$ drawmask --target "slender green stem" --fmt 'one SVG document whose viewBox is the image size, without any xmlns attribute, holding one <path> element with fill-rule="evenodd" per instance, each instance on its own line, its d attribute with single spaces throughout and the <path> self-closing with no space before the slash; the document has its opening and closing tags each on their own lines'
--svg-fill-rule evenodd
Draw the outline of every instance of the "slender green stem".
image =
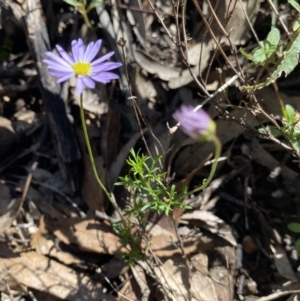
<svg viewBox="0 0 300 301">
<path fill-rule="evenodd" d="M 80 94 L 80 113 L 83 130 L 85 140 L 88 151 L 89 156 L 91 163 L 94 176 L 97 182 L 104 192 L 116 211 L 119 213 L 121 218 L 123 218 L 122 217 L 121 213 L 114 200 L 111 194 L 109 193 L 99 177 L 94 159 L 88 135 L 84 113 L 83 104 L 83 94 L 84 93 Z"/>
<path fill-rule="evenodd" d="M 222 147 L 219 139 L 214 134 L 212 141 L 214 144 L 215 150 L 214 161 L 213 161 L 210 173 L 208 177 L 203 184 L 199 187 L 193 190 L 186 195 L 189 195 L 202 190 L 206 188 L 211 181 L 217 168 L 218 160 L 220 158 L 221 152 Z"/>
<path fill-rule="evenodd" d="M 276 14 L 272 9 L 271 19 L 271 23 L 272 27 L 275 27 L 276 26 L 277 18 Z M 277 10 L 278 6 L 278 0 L 273 0 L 273 3 Z"/>
<path fill-rule="evenodd" d="M 82 17 L 83 17 L 84 21 L 88 27 L 88 28 L 92 28 L 92 26 L 90 22 L 86 11 L 85 12 L 85 8 L 81 13 Z"/>
</svg>

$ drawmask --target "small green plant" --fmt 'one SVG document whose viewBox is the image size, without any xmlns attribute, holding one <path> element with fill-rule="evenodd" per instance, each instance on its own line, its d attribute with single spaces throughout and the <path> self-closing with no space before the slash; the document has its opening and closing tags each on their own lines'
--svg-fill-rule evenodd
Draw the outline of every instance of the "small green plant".
<svg viewBox="0 0 300 301">
<path fill-rule="evenodd" d="M 76 8 L 81 14 L 86 24 L 89 28 L 92 28 L 92 26 L 90 22 L 88 17 L 88 13 L 93 9 L 97 7 L 102 6 L 104 3 L 104 1 L 95 1 L 97 0 L 91 1 L 88 5 L 86 0 L 63 0 L 63 1 Z"/>
<path fill-rule="evenodd" d="M 127 159 L 127 163 L 130 167 L 129 173 L 124 177 L 120 177 L 120 181 L 114 184 L 117 185 L 124 185 L 130 194 L 130 203 L 129 207 L 126 211 L 127 216 L 133 215 L 137 218 L 139 222 L 143 222 L 145 211 L 152 211 L 161 214 L 169 215 L 173 210 L 176 207 L 183 209 L 191 208 L 182 202 L 183 197 L 186 196 L 187 192 L 185 186 L 182 192 L 177 193 L 174 185 L 169 186 L 165 184 L 166 176 L 166 172 L 161 172 L 157 165 L 158 161 L 163 157 L 159 156 L 151 162 L 151 158 L 143 154 L 136 153 L 133 149 L 130 151 L 131 157 Z"/>
<path fill-rule="evenodd" d="M 295 150 L 299 153 L 300 153 L 300 117 L 297 111 L 290 105 L 284 105 L 286 106 L 282 108 L 283 118 L 282 123 L 283 121 L 283 126 L 279 129 L 273 126 L 268 126 L 265 128 L 261 128 L 259 131 L 264 134 L 267 134 L 267 132 L 271 133 L 274 137 L 278 137 L 284 135 L 289 139 Z"/>
<path fill-rule="evenodd" d="M 300 19 L 297 19 L 292 26 L 292 31 L 288 37 L 284 40 L 280 40 L 280 33 L 278 29 L 273 26 L 265 41 L 260 42 L 260 46 L 253 50 L 251 54 L 241 51 L 242 55 L 255 64 L 255 66 L 264 66 L 270 64 L 274 64 L 269 72 L 269 76 L 262 82 L 252 86 L 244 86 L 243 89 L 247 91 L 252 91 L 261 89 L 273 83 L 283 74 L 286 76 L 292 72 L 299 63 L 300 35 Z M 294 0 L 289 0 L 289 5 L 290 3 L 299 14 L 300 12 L 300 5 Z"/>
<path fill-rule="evenodd" d="M 179 193 L 176 192 L 175 185 L 166 185 L 166 173 L 161 171 L 157 165 L 162 158 L 161 154 L 154 159 L 131 149 L 130 156 L 126 161 L 130 168 L 128 172 L 124 177 L 119 177 L 120 181 L 115 184 L 126 188 L 129 193 L 129 203 L 124 214 L 128 218 L 113 225 L 115 233 L 120 237 L 122 246 L 128 251 L 120 256 L 128 265 L 135 265 L 137 261 L 145 257 L 141 242 L 145 239 L 147 240 L 145 228 L 147 219 L 145 215 L 150 212 L 154 212 L 160 215 L 169 215 L 175 208 L 190 209 L 183 201 L 183 197 L 187 195 L 186 187 Z"/>
<path fill-rule="evenodd" d="M 269 33 L 266 39 L 266 40 L 260 42 L 258 47 L 254 48 L 251 54 L 246 52 L 243 50 L 241 50 L 242 55 L 244 56 L 255 64 L 255 66 L 263 66 L 269 59 L 269 63 L 275 64 L 275 58 L 273 55 L 277 50 L 279 44 L 280 38 L 280 32 L 277 27 L 273 27 Z"/>
<path fill-rule="evenodd" d="M 121 246 L 128 251 L 119 255 L 119 256 L 126 264 L 130 266 L 134 266 L 138 260 L 141 260 L 145 257 L 141 249 L 142 234 L 139 230 L 138 231 L 139 227 L 136 228 L 136 231 L 134 231 L 135 225 L 129 221 L 125 223 L 123 219 L 122 221 L 112 224 L 114 232 L 120 237 Z"/>
</svg>

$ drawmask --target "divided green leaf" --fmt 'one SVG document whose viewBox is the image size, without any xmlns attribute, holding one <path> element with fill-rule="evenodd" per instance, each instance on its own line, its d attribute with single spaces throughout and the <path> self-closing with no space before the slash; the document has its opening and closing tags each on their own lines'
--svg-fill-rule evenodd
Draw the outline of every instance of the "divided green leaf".
<svg viewBox="0 0 300 301">
<path fill-rule="evenodd" d="M 243 86 L 244 90 L 249 91 L 261 89 L 269 85 L 279 78 L 283 73 L 286 77 L 292 70 L 293 72 L 294 68 L 299 64 L 298 60 L 300 45 L 300 28 L 298 28 L 292 35 L 290 38 L 291 39 L 281 57 L 276 64 L 275 68 L 270 77 L 269 77 L 263 82 L 253 86 Z"/>
<path fill-rule="evenodd" d="M 280 40 L 280 32 L 277 28 L 273 27 L 267 37 L 265 41 L 260 42 L 260 47 L 255 48 L 253 51 L 253 62 L 257 65 L 263 65 L 270 58 L 271 58 L 269 62 L 271 63 L 275 63 L 275 58 L 270 56 L 272 56 L 272 55 L 276 50 Z"/>
</svg>

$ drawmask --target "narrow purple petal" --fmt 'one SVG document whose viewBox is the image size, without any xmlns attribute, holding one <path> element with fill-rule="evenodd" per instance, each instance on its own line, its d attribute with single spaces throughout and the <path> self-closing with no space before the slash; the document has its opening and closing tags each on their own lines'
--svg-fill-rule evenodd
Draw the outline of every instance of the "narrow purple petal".
<svg viewBox="0 0 300 301">
<path fill-rule="evenodd" d="M 69 72 L 55 71 L 48 71 L 49 74 L 56 77 L 63 77 L 68 76 L 72 77 L 74 75 L 73 72 Z"/>
<path fill-rule="evenodd" d="M 77 40 L 73 40 L 71 44 L 72 52 L 74 59 L 75 62 L 78 62 L 79 60 L 79 51 L 78 42 Z"/>
<path fill-rule="evenodd" d="M 104 83 L 107 83 L 114 79 L 118 79 L 119 77 L 119 76 L 113 73 L 108 72 L 104 72 L 102 73 L 101 73 L 89 76 L 93 79 L 93 80 Z"/>
<path fill-rule="evenodd" d="M 99 40 L 95 43 L 90 43 L 88 46 L 88 48 L 85 54 L 84 61 L 87 62 L 91 62 L 95 57 L 98 53 L 100 49 L 102 42 L 102 40 Z M 90 48 L 89 46 L 92 44 L 92 45 Z"/>
<path fill-rule="evenodd" d="M 57 55 L 51 52 L 46 52 L 46 55 L 52 60 L 62 65 L 66 66 L 70 66 L 70 64 L 66 61 Z"/>
<path fill-rule="evenodd" d="M 96 65 L 110 58 L 114 53 L 115 52 L 109 52 L 111 53 L 107 53 L 107 54 L 92 62 L 91 65 L 92 66 Z"/>
<path fill-rule="evenodd" d="M 76 92 L 77 94 L 81 94 L 83 91 L 85 87 L 84 82 L 83 84 L 83 79 L 82 77 L 78 77 L 76 81 Z"/>
<path fill-rule="evenodd" d="M 72 72 L 73 70 L 71 66 L 65 66 L 55 62 L 48 60 L 43 60 L 43 62 L 44 62 L 48 65 L 48 69 L 58 70 L 64 72 Z"/>
<path fill-rule="evenodd" d="M 78 39 L 78 49 L 79 57 L 79 61 L 83 62 L 85 54 L 85 47 L 83 41 L 80 39 Z"/>
<path fill-rule="evenodd" d="M 83 61 L 86 62 L 91 62 L 88 60 L 89 54 L 92 50 L 94 45 L 94 42 L 90 42 L 87 47 L 85 53 Z"/>
<path fill-rule="evenodd" d="M 65 76 L 58 79 L 57 82 L 58 83 L 59 83 L 69 80 L 73 75 L 74 74 L 69 74 Z"/>
<path fill-rule="evenodd" d="M 59 53 L 64 60 L 68 62 L 68 63 L 72 65 L 74 63 L 74 59 L 59 45 L 56 45 L 56 48 Z"/>
<path fill-rule="evenodd" d="M 97 65 L 92 67 L 92 73 L 98 73 L 100 72 L 112 70 L 120 67 L 121 65 L 122 67 L 122 63 L 108 62 L 104 62 L 106 63 L 101 63 Z"/>
<path fill-rule="evenodd" d="M 91 89 L 94 89 L 95 87 L 95 81 L 89 77 L 83 77 L 82 79 L 85 86 Z"/>
</svg>

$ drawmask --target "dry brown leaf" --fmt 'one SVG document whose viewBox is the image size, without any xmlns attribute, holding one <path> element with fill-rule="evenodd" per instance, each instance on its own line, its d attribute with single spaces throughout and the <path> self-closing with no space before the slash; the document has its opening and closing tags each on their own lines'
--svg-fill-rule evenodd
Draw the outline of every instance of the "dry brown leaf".
<svg viewBox="0 0 300 301">
<path fill-rule="evenodd" d="M 189 275 L 188 271 L 184 263 L 184 260 L 181 255 L 177 255 L 165 261 L 162 266 L 158 267 L 152 267 L 155 273 L 152 277 L 159 280 L 161 284 L 165 289 L 168 293 L 168 297 L 172 300 L 181 301 L 191 300 L 191 301 L 214 300 L 218 300 L 218 299 L 214 283 L 209 277 L 208 275 L 204 275 L 199 272 L 193 272 Z M 140 264 L 147 272 L 151 274 L 149 267 L 145 263 L 141 262 Z M 189 280 L 190 275 L 191 279 Z"/>
<path fill-rule="evenodd" d="M 2 248 L 0 248 L 0 264 L 5 267 L 6 270 L 22 284 L 40 291 L 46 292 L 60 298 L 71 301 L 84 300 L 90 301 L 94 300 L 97 301 L 100 299 L 104 301 L 116 301 L 114 297 L 103 293 L 103 288 L 101 284 L 93 281 L 88 277 L 73 270 L 46 257 L 35 252 L 31 252 L 23 253 L 19 256 L 14 255 L 4 258 L 3 259 Z"/>
<path fill-rule="evenodd" d="M 180 70 L 175 70 L 168 67 L 164 66 L 158 62 L 151 58 L 146 54 L 140 51 L 136 50 L 134 52 L 134 57 L 139 66 L 144 69 L 151 74 L 156 74 L 161 79 L 165 81 L 169 81 L 169 80 L 177 78 L 181 74 Z"/>
<path fill-rule="evenodd" d="M 191 285 L 191 293 L 193 297 L 192 299 L 199 301 L 206 300 L 211 300 L 211 301 L 215 300 L 219 300 L 215 285 L 216 285 L 214 281 L 208 276 L 202 274 L 198 272 L 192 274 Z M 226 299 L 229 300 L 231 299 Z"/>
<path fill-rule="evenodd" d="M 199 253 L 191 257 L 191 264 L 192 264 L 194 269 L 204 275 L 208 275 L 208 258 L 207 254 L 202 252 L 203 253 Z"/>
<path fill-rule="evenodd" d="M 234 290 L 234 281 L 232 275 L 234 274 L 236 267 L 236 254 L 234 248 L 230 246 L 223 246 L 221 247 L 219 246 L 215 248 L 210 256 L 210 265 L 209 274 L 211 278 L 214 282 L 216 290 L 218 297 L 216 300 L 220 301 L 224 301 L 233 300 Z"/>
<path fill-rule="evenodd" d="M 139 287 L 141 294 L 141 298 L 140 296 L 139 300 L 144 301 L 149 301 L 150 289 L 148 285 L 145 272 L 141 266 L 137 265 L 135 266 L 131 266 L 131 270 L 136 281 Z"/>
<path fill-rule="evenodd" d="M 161 257 L 169 257 L 181 253 L 179 247 L 177 247 L 178 241 L 176 237 L 170 234 L 161 234 L 161 235 L 153 237 L 150 240 L 151 245 L 151 249 L 156 256 Z M 204 236 L 198 237 L 190 237 L 182 238 L 182 242 L 184 247 L 185 252 L 187 255 L 193 253 L 203 251 L 211 250 L 215 245 L 213 240 L 203 235 Z"/>
<path fill-rule="evenodd" d="M 216 291 L 217 297 L 217 298 L 212 300 L 224 301 L 233 300 L 234 290 L 234 285 L 232 276 L 230 275 L 226 266 L 217 266 L 210 269 L 210 276 L 214 283 L 214 287 Z"/>
<path fill-rule="evenodd" d="M 22 294 L 27 294 L 27 288 L 16 280 L 13 276 L 8 273 L 7 272 L 3 265 L 0 264 L 0 292 L 9 293 L 7 289 L 11 290 L 16 291 Z"/>
<path fill-rule="evenodd" d="M 277 270 L 281 276 L 285 278 L 290 280 L 294 280 L 297 278 L 294 272 L 290 262 L 284 249 L 281 245 L 277 244 L 273 244 L 275 245 L 270 245 L 272 251 L 274 255 L 274 263 Z"/>
<path fill-rule="evenodd" d="M 97 221 L 92 218 L 67 218 L 58 220 L 45 219 L 46 224 L 46 228 L 53 232 L 54 235 L 62 241 L 67 244 L 73 244 L 78 246 L 79 250 L 104 254 L 109 254 L 114 255 L 124 253 L 126 253 L 128 250 L 122 247 L 120 240 L 113 232 L 111 225 L 105 221 L 103 222 Z"/>
<path fill-rule="evenodd" d="M 1 198 L 0 207 L 0 233 L 4 231 L 6 228 L 10 227 L 11 224 L 18 214 L 20 208 L 21 202 L 21 198 L 17 198 L 13 199 L 11 197 L 10 191 L 8 187 L 2 183 L 0 183 L 0 200 Z"/>
<path fill-rule="evenodd" d="M 228 0 L 222 1 L 214 0 L 210 0 L 213 7 L 217 7 L 215 11 L 221 24 L 230 35 L 230 42 L 228 40 L 224 35 L 221 40 L 221 42 L 229 46 L 231 41 L 232 45 L 243 44 L 248 40 L 249 24 L 247 16 L 252 22 L 258 12 L 260 4 L 257 0 L 250 0 L 236 1 Z M 223 35 L 221 34 L 220 28 L 216 21 L 214 20 L 211 25 L 212 30 L 219 36 Z M 231 16 L 228 21 L 227 16 Z M 247 15 L 245 17 L 244 9 Z M 242 8 L 241 3 L 243 6 Z"/>
<path fill-rule="evenodd" d="M 221 237 L 226 240 L 234 246 L 238 245 L 234 237 L 230 228 L 224 221 L 208 211 L 194 210 L 194 211 L 187 213 L 183 214 L 181 217 L 181 221 L 190 221 L 190 223 L 197 224 L 213 233 L 215 233 Z"/>
<path fill-rule="evenodd" d="M 59 211 L 45 201 L 43 201 L 41 197 L 41 199 L 33 199 L 30 197 L 31 195 L 29 194 L 29 197 L 33 202 L 41 213 L 50 217 L 53 219 L 59 219 L 64 218 L 64 215 Z M 30 190 L 29 188 L 29 192 L 30 194 Z"/>
<path fill-rule="evenodd" d="M 133 300 L 131 301 L 140 300 L 141 296 L 140 292 L 139 294 L 139 289 L 135 281 L 132 281 L 132 279 L 127 279 L 127 280 L 120 290 L 119 289 L 119 294 L 118 301 L 126 301 Z"/>
<path fill-rule="evenodd" d="M 31 238 L 30 245 L 37 253 L 42 255 L 46 255 L 49 257 L 58 259 L 61 262 L 67 265 L 76 264 L 82 263 L 82 261 L 77 257 L 71 254 L 72 253 L 65 252 L 61 250 L 57 250 L 55 243 L 53 240 L 48 238 L 49 234 L 48 236 L 45 226 L 44 217 L 42 216 L 40 220 L 38 231 L 34 234 L 33 234 Z"/>
<path fill-rule="evenodd" d="M 168 259 L 162 266 L 156 266 L 152 267 L 154 275 L 148 265 L 144 262 L 139 263 L 144 269 L 148 274 L 152 275 L 154 280 L 158 280 L 161 285 L 168 294 L 169 300 L 184 301 L 188 300 L 188 289 L 187 291 L 189 280 L 188 273 L 183 260 L 180 255 L 178 256 L 173 256 L 172 259 Z"/>
</svg>

